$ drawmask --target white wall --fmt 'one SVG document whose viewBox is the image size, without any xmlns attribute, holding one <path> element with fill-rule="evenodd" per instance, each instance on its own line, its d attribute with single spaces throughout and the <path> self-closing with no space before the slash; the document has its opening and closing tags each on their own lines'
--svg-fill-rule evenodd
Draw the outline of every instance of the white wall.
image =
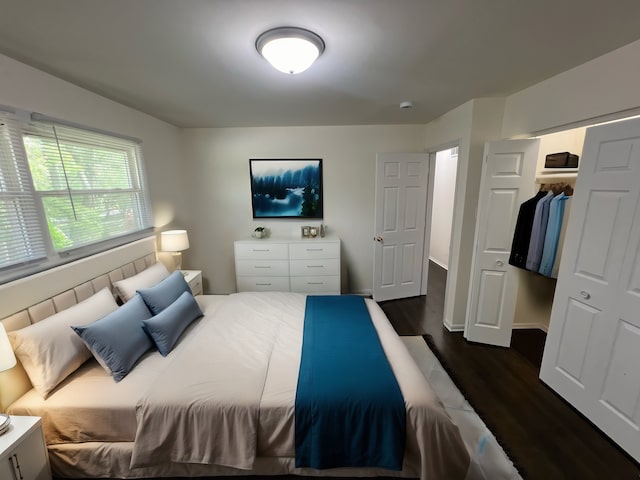
<svg viewBox="0 0 640 480">
<path fill-rule="evenodd" d="M 450 330 L 463 330 L 465 323 L 475 226 L 475 218 L 484 147 L 486 141 L 500 138 L 504 100 L 499 98 L 473 99 L 428 124 L 425 129 L 425 144 L 428 151 L 433 152 L 455 145 L 459 145 L 459 150 L 455 194 L 455 206 L 450 246 L 450 260 L 445 298 L 444 323 Z"/>
<path fill-rule="evenodd" d="M 506 98 L 503 127 L 502 132 L 504 138 L 511 138 L 518 135 L 534 133 L 552 129 L 558 130 L 578 123 L 582 124 L 593 123 L 592 119 L 617 113 L 617 118 L 637 113 L 640 106 L 640 40 L 628 45 L 511 95 Z"/>
<path fill-rule="evenodd" d="M 206 291 L 210 293 L 227 293 L 235 291 L 235 279 L 233 257 L 233 240 L 247 238 L 258 223 L 253 220 L 250 199 L 249 158 L 323 158 L 324 221 L 330 232 L 342 238 L 343 282 L 343 292 L 370 292 L 372 287 L 373 249 L 374 191 L 376 153 L 405 152 L 423 152 L 423 126 L 332 126 L 327 127 L 224 128 L 220 129 L 188 129 L 183 132 L 190 189 L 196 194 L 196 200 L 191 206 L 194 220 L 188 225 L 191 247 L 185 256 L 186 266 L 202 268 Z M 271 229 L 273 235 L 299 235 L 301 224 L 315 224 L 309 221 L 271 220 L 258 222 Z"/>
<path fill-rule="evenodd" d="M 455 183 L 457 167 L 457 155 L 452 156 L 451 149 L 447 149 L 437 152 L 435 162 L 433 197 L 433 207 L 431 223 L 431 232 L 429 252 L 429 258 L 443 268 L 448 269 L 452 223 L 453 219 L 455 191 Z"/>
<path fill-rule="evenodd" d="M 182 171 L 182 155 L 179 129 L 164 122 L 95 94 L 0 54 L 0 104 L 28 111 L 33 111 L 72 122 L 123 134 L 141 139 L 154 216 L 154 226 L 161 226 L 173 222 L 184 223 L 188 220 L 189 210 L 186 206 L 190 201 L 188 191 L 184 187 Z M 177 211 L 181 211 L 185 218 L 174 218 Z"/>
<path fill-rule="evenodd" d="M 540 132 L 565 130 L 578 125 L 586 125 L 602 118 L 619 118 L 640 113 L 640 40 L 502 99 L 477 99 L 466 103 L 428 124 L 425 129 L 426 149 L 432 152 L 459 141 L 460 148 L 451 249 L 452 254 L 447 281 L 444 322 L 448 328 L 455 330 L 464 328 L 475 224 L 475 210 L 480 179 L 483 144 L 489 140 L 520 137 Z M 501 123 L 496 133 L 496 122 Z"/>
</svg>

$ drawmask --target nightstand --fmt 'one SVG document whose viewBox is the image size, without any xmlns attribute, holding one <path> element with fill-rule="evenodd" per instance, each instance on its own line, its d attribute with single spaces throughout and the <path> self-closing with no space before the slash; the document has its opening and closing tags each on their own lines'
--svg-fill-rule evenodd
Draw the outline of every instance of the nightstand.
<svg viewBox="0 0 640 480">
<path fill-rule="evenodd" d="M 11 416 L 11 425 L 8 431 L 0 436 L 0 478 L 10 480 L 52 480 L 48 456 L 45 444 L 40 417 L 22 416 Z"/>
<path fill-rule="evenodd" d="M 188 284 L 194 296 L 203 294 L 202 277 L 200 270 L 181 270 L 184 276 L 185 280 Z"/>
</svg>

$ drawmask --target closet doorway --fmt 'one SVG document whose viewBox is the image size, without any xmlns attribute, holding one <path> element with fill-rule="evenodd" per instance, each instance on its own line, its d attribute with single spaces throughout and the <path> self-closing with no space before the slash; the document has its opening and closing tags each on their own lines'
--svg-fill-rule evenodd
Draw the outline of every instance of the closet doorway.
<svg viewBox="0 0 640 480">
<path fill-rule="evenodd" d="M 439 151 L 430 156 L 430 171 L 433 177 L 433 186 L 430 190 L 432 194 L 432 208 L 428 259 L 446 270 L 449 268 L 450 246 L 454 207 L 455 189 L 458 159 L 458 146 L 448 149 Z"/>
<path fill-rule="evenodd" d="M 453 217 L 455 210 L 455 193 L 458 163 L 458 145 L 449 145 L 429 154 L 429 171 L 427 207 L 425 252 L 423 258 L 423 270 L 421 295 L 426 296 L 428 289 L 436 292 L 443 297 L 433 300 L 444 304 L 449 279 L 448 272 L 450 263 L 451 237 L 453 226 Z M 435 274 L 435 284 L 439 286 L 433 290 L 434 285 L 430 285 L 430 272 Z"/>
</svg>

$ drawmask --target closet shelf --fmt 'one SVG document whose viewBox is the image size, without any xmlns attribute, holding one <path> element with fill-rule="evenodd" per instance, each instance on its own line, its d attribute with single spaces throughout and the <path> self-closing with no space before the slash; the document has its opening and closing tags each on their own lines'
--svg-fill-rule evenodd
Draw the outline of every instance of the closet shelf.
<svg viewBox="0 0 640 480">
<path fill-rule="evenodd" d="M 536 183 L 548 183 L 551 181 L 555 182 L 562 181 L 574 181 L 578 174 L 578 168 L 568 168 L 564 169 L 544 169 L 538 172 L 536 176 Z"/>
</svg>

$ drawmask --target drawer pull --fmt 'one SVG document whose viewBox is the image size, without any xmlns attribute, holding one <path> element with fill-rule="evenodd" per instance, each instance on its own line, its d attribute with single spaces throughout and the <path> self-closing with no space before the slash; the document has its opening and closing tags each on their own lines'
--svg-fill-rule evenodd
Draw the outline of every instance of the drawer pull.
<svg viewBox="0 0 640 480">
<path fill-rule="evenodd" d="M 324 282 L 307 282 L 308 285 L 324 285 Z"/>
<path fill-rule="evenodd" d="M 322 268 L 325 266 L 323 265 L 307 265 L 307 268 Z"/>
<path fill-rule="evenodd" d="M 24 480 L 18 460 L 17 454 L 13 454 L 12 456 L 13 458 L 10 457 L 10 462 L 11 462 L 14 469 L 18 474 L 19 476 L 19 480 Z M 15 464 L 14 462 L 15 459 Z"/>
<path fill-rule="evenodd" d="M 253 251 L 256 252 L 268 252 L 271 250 L 269 249 L 255 249 L 254 247 Z"/>
<path fill-rule="evenodd" d="M 270 286 L 273 284 L 269 283 L 256 283 L 257 286 Z"/>
<path fill-rule="evenodd" d="M 259 269 L 269 269 L 272 267 L 270 266 L 263 266 L 258 265 L 254 266 L 254 268 Z"/>
<path fill-rule="evenodd" d="M 309 252 L 321 252 L 325 249 L 321 248 L 307 248 L 306 251 Z"/>
</svg>

